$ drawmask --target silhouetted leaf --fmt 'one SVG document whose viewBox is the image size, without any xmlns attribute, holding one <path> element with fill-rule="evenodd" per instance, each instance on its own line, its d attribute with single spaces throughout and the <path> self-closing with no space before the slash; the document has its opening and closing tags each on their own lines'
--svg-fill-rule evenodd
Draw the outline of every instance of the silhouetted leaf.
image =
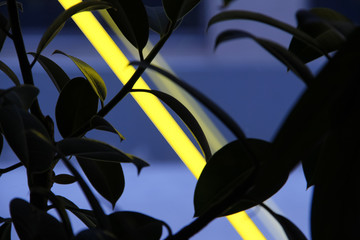
<svg viewBox="0 0 360 240">
<path fill-rule="evenodd" d="M 67 184 L 71 184 L 75 182 L 76 182 L 76 178 L 74 176 L 67 174 L 59 174 L 55 176 L 54 177 L 54 182 L 58 184 L 62 184 L 66 185 Z"/>
<path fill-rule="evenodd" d="M 58 50 L 57 50 L 53 53 L 55 54 L 57 53 L 62 54 L 70 58 L 82 72 L 91 85 L 93 89 L 103 104 L 107 94 L 107 91 L 105 83 L 99 74 L 90 66 L 86 63 L 79 59 L 70 55 L 64 53 Z"/>
<path fill-rule="evenodd" d="M 305 236 L 297 226 L 289 220 L 283 216 L 278 214 L 273 211 L 268 207 L 265 205 L 261 205 L 279 222 L 283 229 L 289 240 L 307 240 L 307 238 Z"/>
<path fill-rule="evenodd" d="M 16 75 L 4 62 L 0 61 L 0 70 L 4 72 L 16 86 L 19 86 L 20 84 L 20 82 Z"/>
<path fill-rule="evenodd" d="M 27 167 L 29 160 L 29 156 L 27 142 L 25 133 L 25 129 L 22 117 L 19 108 L 12 106 L 2 106 L 0 109 L 0 124 L 2 132 L 6 139 L 6 140 L 13 151 L 22 163 Z"/>
<path fill-rule="evenodd" d="M 108 12 L 117 26 L 131 44 L 139 50 L 140 58 L 142 58 L 142 50 L 148 42 L 149 32 L 149 26 L 147 14 L 144 6 L 141 0 L 134 0 L 130 1 L 126 0 L 107 0 L 114 5 L 115 9 L 107 9 Z"/>
<path fill-rule="evenodd" d="M 91 139 L 81 138 L 66 138 L 58 142 L 57 145 L 59 149 L 63 154 L 68 155 L 73 155 L 78 156 L 85 157 L 92 160 L 105 162 L 118 163 L 133 163 L 138 168 L 138 172 L 144 167 L 149 165 L 144 161 L 129 154 L 127 154 L 114 147 L 103 142 Z"/>
<path fill-rule="evenodd" d="M 47 73 L 57 89 L 60 93 L 64 87 L 70 80 L 70 79 L 66 73 L 54 62 L 48 58 L 42 55 L 37 55 L 37 60 Z M 28 53 L 35 57 L 37 53 Z"/>
<path fill-rule="evenodd" d="M 245 139 L 245 135 L 243 131 L 231 116 L 228 114 L 212 100 L 204 95 L 200 91 L 193 87 L 188 84 L 171 73 L 159 67 L 153 65 L 149 65 L 143 62 L 131 62 L 130 65 L 143 65 L 147 68 L 155 71 L 163 75 L 167 78 L 181 87 L 211 111 L 225 126 L 229 128 L 230 131 L 239 139 Z"/>
<path fill-rule="evenodd" d="M 310 45 L 319 52 L 329 57 L 327 53 L 312 37 L 296 28 L 288 24 L 267 16 L 259 13 L 249 11 L 239 10 L 231 10 L 229 11 L 225 11 L 218 14 L 212 17 L 208 23 L 208 27 L 214 24 L 219 22 L 239 19 L 248 20 L 252 20 L 273 26 L 274 27 L 282 30 L 291 34 L 298 39 Z"/>
<path fill-rule="evenodd" d="M 115 237 L 110 233 L 109 232 L 94 228 L 90 228 L 82 231 L 78 233 L 74 240 L 119 240 Z"/>
<path fill-rule="evenodd" d="M 34 130 L 39 133 L 40 133 L 51 143 L 50 137 L 44 125 L 33 115 L 23 110 L 20 112 L 22 116 L 26 132 L 26 136 L 28 148 L 29 162 L 28 160 L 27 170 L 32 173 L 33 172 L 44 172 L 50 169 L 52 165 L 54 156 L 54 151 L 52 147 L 49 147 L 47 143 L 45 143 L 37 137 L 30 133 L 29 132 L 30 130 Z"/>
<path fill-rule="evenodd" d="M 359 89 L 358 82 L 359 67 L 357 63 L 360 58 L 360 46 L 358 43 L 360 40 L 360 30 L 356 30 L 349 38 L 348 40 L 338 52 L 320 72 L 312 84 L 301 97 L 289 115 L 279 131 L 274 141 L 274 146 L 276 151 L 278 163 L 274 163 L 275 166 L 290 170 L 301 160 L 308 157 L 312 152 L 324 139 L 332 128 L 339 126 L 338 120 L 347 116 L 346 112 L 339 112 L 339 103 L 343 101 L 344 97 L 348 97 L 348 91 L 355 89 Z M 349 100 L 346 104 L 353 104 Z M 354 108 L 359 107 L 355 105 L 350 107 Z"/>
<path fill-rule="evenodd" d="M 169 26 L 169 19 L 168 19 L 163 7 L 161 6 L 145 6 L 147 12 L 149 24 L 150 28 L 154 31 L 162 36 L 168 31 L 167 27 Z"/>
<path fill-rule="evenodd" d="M 111 223 L 113 227 L 113 232 L 118 239 L 131 240 L 145 239 L 150 240 L 158 240 L 161 238 L 162 232 L 163 223 L 158 220 L 143 214 L 135 212 L 116 212 L 109 215 Z"/>
<path fill-rule="evenodd" d="M 111 132 L 117 134 L 120 138 L 121 141 L 126 139 L 125 138 L 117 129 L 116 129 L 105 119 L 97 115 L 96 115 L 91 119 L 90 123 L 90 127 L 93 129 L 96 129 Z"/>
<path fill-rule="evenodd" d="M 312 36 L 327 53 L 340 49 L 338 48 L 345 42 L 346 36 L 356 27 L 347 18 L 333 10 L 322 8 L 316 8 L 309 11 L 301 10 L 297 12 L 298 29 Z M 289 51 L 293 52 L 297 56 L 305 63 L 309 62 L 323 55 L 307 44 L 295 38 L 293 38 L 289 46 Z"/>
<path fill-rule="evenodd" d="M 239 30 L 230 30 L 223 32 L 217 37 L 216 41 L 215 48 L 221 43 L 225 41 L 241 38 L 250 38 L 257 42 L 261 46 L 281 62 L 289 69 L 291 70 L 308 85 L 312 82 L 314 77 L 309 69 L 302 62 L 296 55 L 294 55 L 286 49 L 280 45 L 276 43 L 263 38 L 259 38 L 247 32 Z"/>
<path fill-rule="evenodd" d="M 116 203 L 120 197 L 123 191 L 125 186 L 125 182 L 122 168 L 120 163 L 108 162 L 98 161 L 94 161 L 90 158 L 82 156 L 77 156 L 77 159 L 82 169 L 92 185 L 97 191 L 102 196 L 111 203 L 114 208 Z"/>
<path fill-rule="evenodd" d="M 7 222 L 3 223 L 0 227 L 0 240 L 11 240 L 11 222 Z"/>
<path fill-rule="evenodd" d="M 97 223 L 97 221 L 95 217 L 93 212 L 89 210 L 81 209 L 78 206 L 68 199 L 62 196 L 56 196 L 59 201 L 61 201 L 65 208 L 70 211 L 84 223 L 88 228 L 92 228 L 96 227 Z"/>
<path fill-rule="evenodd" d="M 10 24 L 8 20 L 0 13 L 0 50 L 1 52 L 2 48 L 7 36 L 8 31 L 9 33 L 10 28 Z"/>
<path fill-rule="evenodd" d="M 247 180 L 253 174 L 257 160 L 253 158 L 251 154 L 245 146 L 242 140 L 237 140 L 226 145 L 216 152 L 208 162 L 202 172 L 196 186 L 194 197 L 195 216 L 201 215 L 228 197 L 229 194 L 237 191 L 238 187 L 244 184 Z M 246 186 L 246 188 L 250 188 L 253 186 Z"/>
<path fill-rule="evenodd" d="M 63 27 L 66 21 L 71 18 L 74 14 L 85 11 L 90 11 L 110 8 L 113 6 L 109 3 L 105 1 L 91 0 L 87 0 L 89 1 L 81 2 L 79 3 L 66 10 L 59 15 L 52 23 L 45 32 L 42 37 L 39 43 L 37 48 L 36 55 L 39 55 L 53 39 L 61 30 Z"/>
<path fill-rule="evenodd" d="M 224 8 L 228 6 L 228 5 L 234 1 L 235 0 L 224 0 L 222 1 L 223 3 L 222 7 Z"/>
<path fill-rule="evenodd" d="M 74 133 L 97 113 L 98 103 L 98 98 L 96 94 L 90 84 L 86 79 L 82 78 L 74 78 L 67 84 L 61 92 L 57 102 L 55 112 L 57 125 L 60 133 L 64 137 L 70 136 Z"/>
<path fill-rule="evenodd" d="M 150 93 L 154 95 L 163 101 L 179 116 L 189 129 L 195 138 L 198 142 L 198 143 L 201 148 L 206 159 L 209 160 L 212 154 L 205 135 L 200 126 L 195 118 L 187 108 L 181 103 L 176 99 L 170 95 L 156 90 L 147 90 L 135 89 L 131 91 L 134 92 L 141 92 Z"/>
<path fill-rule="evenodd" d="M 10 212 L 13 222 L 15 228 L 17 233 L 21 239 L 42 239 L 63 240 L 68 239 L 63 224 L 50 215 L 45 212 L 38 209 L 29 203 L 21 199 L 13 199 L 10 203 Z"/>
<path fill-rule="evenodd" d="M 39 91 L 36 87 L 29 85 L 21 85 L 19 86 L 13 87 L 9 89 L 2 91 L 0 91 L 1 95 L 0 96 L 0 100 L 2 99 L 3 104 L 13 104 L 22 109 L 29 109 L 32 104 L 36 98 L 39 92 Z"/>
<path fill-rule="evenodd" d="M 168 17 L 171 22 L 175 23 L 182 18 L 194 8 L 200 1 L 201 0 L 162 0 L 163 5 L 166 13 Z"/>
</svg>

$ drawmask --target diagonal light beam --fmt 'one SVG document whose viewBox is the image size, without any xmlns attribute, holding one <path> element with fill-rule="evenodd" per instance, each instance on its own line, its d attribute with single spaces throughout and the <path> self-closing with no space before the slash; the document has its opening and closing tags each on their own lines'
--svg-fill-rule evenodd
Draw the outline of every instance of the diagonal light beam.
<svg viewBox="0 0 360 240">
<path fill-rule="evenodd" d="M 205 165 L 205 160 L 201 154 L 186 135 L 159 100 L 154 96 L 147 94 L 141 94 L 131 93 L 136 101 L 151 120 L 173 149 L 192 173 L 198 179 L 202 170 Z M 128 60 L 97 20 L 91 12 L 83 12 L 72 16 L 73 20 L 119 79 L 124 85 L 128 81 L 135 71 L 133 67 L 129 66 Z M 244 240 L 265 240 L 264 236 L 244 211 L 227 217 L 234 227 Z M 62 6 L 66 9 L 82 1 L 78 0 L 59 0 Z M 139 78 L 134 88 L 143 89 L 150 89 L 143 79 Z"/>
</svg>

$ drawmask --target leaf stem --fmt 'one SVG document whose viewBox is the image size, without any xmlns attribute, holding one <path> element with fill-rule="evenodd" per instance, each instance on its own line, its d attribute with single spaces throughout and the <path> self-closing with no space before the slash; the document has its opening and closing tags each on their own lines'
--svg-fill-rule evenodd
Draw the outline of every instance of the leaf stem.
<svg viewBox="0 0 360 240">
<path fill-rule="evenodd" d="M 113 99 L 111 99 L 109 103 L 104 106 L 98 113 L 99 116 L 103 117 L 113 109 L 131 90 L 137 81 L 139 79 L 146 69 L 147 68 L 143 66 L 139 66 L 136 70 L 135 72 L 129 80 L 117 94 Z M 154 47 L 150 53 L 147 56 L 144 61 L 145 62 L 150 64 L 155 57 L 168 39 L 173 31 L 173 26 L 169 27 L 169 31 L 164 35 Z"/>
<path fill-rule="evenodd" d="M 16 169 L 24 165 L 22 164 L 24 163 L 18 162 L 20 163 L 17 163 L 9 167 L 4 169 L 0 169 L 0 176 L 5 173 L 7 173 Z"/>
</svg>

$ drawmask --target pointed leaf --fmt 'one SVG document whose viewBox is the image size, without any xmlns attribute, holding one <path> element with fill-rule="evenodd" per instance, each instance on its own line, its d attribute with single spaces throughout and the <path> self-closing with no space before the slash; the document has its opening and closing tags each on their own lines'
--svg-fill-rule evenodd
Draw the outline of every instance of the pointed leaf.
<svg viewBox="0 0 360 240">
<path fill-rule="evenodd" d="M 357 63 L 360 58 L 360 47 L 358 43 L 360 40 L 360 32 L 358 29 L 350 36 L 348 40 L 338 52 L 321 71 L 316 78 L 311 86 L 304 93 L 288 116 L 278 133 L 274 141 L 274 145 L 277 155 L 278 165 L 284 168 L 292 169 L 300 160 L 309 156 L 312 152 L 324 139 L 328 135 L 330 130 L 339 125 L 337 122 L 342 118 L 346 117 L 346 113 L 340 111 L 339 103 L 343 102 L 349 94 L 349 91 L 359 89 L 358 80 L 359 68 Z M 356 101 L 347 101 L 345 105 L 350 105 L 345 108 L 357 108 Z"/>
<path fill-rule="evenodd" d="M 71 184 L 76 182 L 76 178 L 74 176 L 66 174 L 59 174 L 55 176 L 54 177 L 54 183 L 68 185 L 66 184 Z"/>
<path fill-rule="evenodd" d="M 194 8 L 200 1 L 201 0 L 162 0 L 163 5 L 166 13 L 169 19 L 172 23 L 175 23 L 182 18 Z"/>
<path fill-rule="evenodd" d="M 11 222 L 5 222 L 5 223 L 1 225 L 0 230 L 0 240 L 11 240 Z"/>
<path fill-rule="evenodd" d="M 38 173 L 48 171 L 52 167 L 54 156 L 54 152 L 53 148 L 48 146 L 48 144 L 39 139 L 28 131 L 35 131 L 39 133 L 47 139 L 47 141 L 51 142 L 51 139 L 45 126 L 33 115 L 23 110 L 20 112 L 22 116 L 26 132 L 26 136 L 28 149 L 29 160 L 28 164 L 27 169 L 30 173 L 36 172 Z"/>
<path fill-rule="evenodd" d="M 84 223 L 88 228 L 92 228 L 96 227 L 97 223 L 97 221 L 95 217 L 93 212 L 89 210 L 81 209 L 78 206 L 68 199 L 62 196 L 56 196 L 58 200 L 62 202 L 63 206 L 68 210 L 70 211 Z"/>
<path fill-rule="evenodd" d="M 126 139 L 125 138 L 117 129 L 116 129 L 106 120 L 103 118 L 97 115 L 96 115 L 91 119 L 90 124 L 92 129 L 96 129 L 111 132 L 117 134 L 120 138 L 121 141 Z"/>
<path fill-rule="evenodd" d="M 112 3 L 115 7 L 115 9 L 107 9 L 108 12 L 117 26 L 127 39 L 133 46 L 139 50 L 140 56 L 142 56 L 142 50 L 148 42 L 149 32 L 149 26 L 147 14 L 144 6 L 141 0 L 130 0 L 132 1 L 124 0 L 106 0 Z"/>
<path fill-rule="evenodd" d="M 142 65 L 147 68 L 155 71 L 163 75 L 168 79 L 180 86 L 192 96 L 200 102 L 212 112 L 223 124 L 229 128 L 238 139 L 245 139 L 245 135 L 242 129 L 238 125 L 232 117 L 228 114 L 221 108 L 212 100 L 195 88 L 191 86 L 171 73 L 157 66 L 147 64 L 143 62 L 131 62 L 130 65 Z"/>
<path fill-rule="evenodd" d="M 53 217 L 45 212 L 38 209 L 29 203 L 21 199 L 13 199 L 10 203 L 10 213 L 17 233 L 20 239 L 46 239 L 61 240 L 68 239 L 63 224 Z"/>
<path fill-rule="evenodd" d="M 11 106 L 4 106 L 0 108 L 0 121 L 1 131 L 4 135 L 7 141 L 11 148 L 22 163 L 27 167 L 29 160 L 29 156 L 27 142 L 25 133 L 25 129 L 22 117 L 20 111 L 17 107 Z"/>
<path fill-rule="evenodd" d="M 16 86 L 19 86 L 20 84 L 20 82 L 17 76 L 16 75 L 4 62 L 0 61 L 0 70 L 4 72 L 12 81 Z"/>
<path fill-rule="evenodd" d="M 314 9 L 309 11 L 302 10 L 297 12 L 298 25 L 298 29 L 308 34 L 314 38 L 322 48 L 328 53 L 339 49 L 339 48 L 345 41 L 346 36 L 352 31 L 355 27 L 349 20 L 340 14 L 332 10 L 328 9 Z M 323 55 L 307 44 L 295 38 L 293 38 L 289 46 L 289 50 L 295 54 L 305 63 L 309 62 Z"/>
<path fill-rule="evenodd" d="M 135 212 L 116 212 L 109 215 L 111 223 L 113 227 L 113 232 L 118 239 L 131 240 L 143 239 L 152 240 L 160 240 L 162 233 L 163 222 L 143 214 Z"/>
<path fill-rule="evenodd" d="M 85 11 L 90 11 L 110 8 L 113 6 L 109 3 L 104 1 L 92 0 L 87 0 L 89 1 L 81 2 L 79 3 L 61 13 L 54 21 L 49 27 L 43 35 L 39 43 L 37 48 L 36 55 L 39 55 L 53 39 L 61 30 L 68 19 L 70 19 L 74 14 Z"/>
<path fill-rule="evenodd" d="M 84 157 L 91 160 L 98 161 L 116 163 L 132 163 L 137 166 L 138 170 L 149 165 L 145 161 L 141 160 L 123 152 L 116 148 L 103 142 L 95 140 L 82 138 L 66 138 L 61 141 L 57 143 L 59 149 L 65 156 L 72 155 Z"/>
<path fill-rule="evenodd" d="M 56 119 L 57 124 L 59 131 L 63 137 L 67 137 L 72 135 L 95 115 L 96 115 L 98 106 L 98 98 L 96 94 L 91 86 L 87 80 L 83 78 L 74 78 L 67 84 L 61 92 L 57 102 L 55 111 Z"/>
<path fill-rule="evenodd" d="M 247 32 L 239 30 L 229 30 L 222 33 L 217 37 L 216 41 L 215 48 L 221 43 L 225 41 L 231 40 L 239 38 L 250 38 L 257 42 L 261 46 L 265 49 L 291 70 L 308 85 L 312 82 L 313 78 L 314 78 L 311 72 L 302 62 L 297 56 L 288 51 L 280 45 L 274 42 L 270 41 L 266 39 L 258 38 L 251 34 Z"/>
<path fill-rule="evenodd" d="M 97 95 L 103 104 L 107 94 L 107 91 L 105 83 L 99 74 L 90 66 L 86 63 L 79 59 L 70 55 L 64 53 L 58 50 L 57 50 L 53 53 L 55 54 L 57 53 L 62 54 L 70 58 L 76 65 L 81 71 L 89 82 Z"/>
<path fill-rule="evenodd" d="M 259 13 L 249 11 L 237 10 L 232 10 L 230 11 L 225 11 L 218 14 L 212 17 L 208 23 L 208 27 L 214 24 L 219 22 L 240 19 L 249 20 L 253 20 L 259 22 L 270 25 L 274 27 L 282 30 L 291 34 L 298 39 L 310 45 L 319 52 L 323 54 L 329 58 L 327 53 L 312 37 L 300 30 L 290 25 L 275 19 Z"/>
<path fill-rule="evenodd" d="M 208 162 L 201 174 L 196 186 L 194 197 L 195 217 L 203 214 L 210 209 L 218 204 L 223 200 L 228 197 L 228 195 L 234 192 L 249 179 L 249 177 L 253 174 L 257 160 L 253 158 L 251 154 L 244 144 L 242 140 L 237 140 L 226 145 L 216 152 Z M 254 186 L 245 186 L 245 188 L 249 189 Z"/>
<path fill-rule="evenodd" d="M 150 28 L 155 32 L 162 36 L 166 33 L 168 29 L 167 28 L 169 25 L 169 19 L 168 19 L 163 7 L 161 6 L 145 6 L 147 12 L 149 24 Z"/>
<path fill-rule="evenodd" d="M 125 182 L 122 168 L 119 163 L 109 162 L 95 161 L 86 157 L 80 156 L 76 156 L 79 164 L 92 185 L 97 191 L 98 193 L 111 203 L 114 208 L 115 204 L 122 194 L 125 186 Z"/>
<path fill-rule="evenodd" d="M 307 238 L 305 236 L 297 226 L 292 222 L 288 219 L 283 216 L 278 214 L 273 211 L 268 207 L 265 205 L 261 205 L 279 222 L 283 229 L 289 240 L 307 240 Z"/>
<path fill-rule="evenodd" d="M 190 130 L 197 141 L 202 150 L 204 155 L 207 160 L 210 159 L 211 155 L 211 151 L 209 146 L 205 135 L 200 126 L 195 118 L 187 108 L 181 103 L 173 97 L 171 95 L 155 90 L 143 90 L 135 89 L 131 91 L 134 92 L 141 92 L 150 93 L 154 95 L 163 101 L 179 116 L 189 129 Z"/>
<path fill-rule="evenodd" d="M 39 92 L 39 91 L 36 87 L 29 85 L 21 85 L 19 86 L 13 87 L 2 92 L 2 93 L 0 97 L 0 100 L 2 96 L 7 105 L 10 101 L 10 103 L 15 105 L 19 108 L 28 110 L 32 104 L 35 100 Z"/>
<path fill-rule="evenodd" d="M 8 20 L 0 13 L 0 51 L 1 51 L 7 36 L 8 31 L 9 33 L 10 28 L 10 24 Z"/>
<path fill-rule="evenodd" d="M 54 62 L 48 58 L 42 55 L 37 55 L 37 60 L 47 73 L 57 89 L 60 93 L 64 87 L 70 80 L 70 79 L 66 73 Z M 37 53 L 28 53 L 35 57 Z"/>
</svg>

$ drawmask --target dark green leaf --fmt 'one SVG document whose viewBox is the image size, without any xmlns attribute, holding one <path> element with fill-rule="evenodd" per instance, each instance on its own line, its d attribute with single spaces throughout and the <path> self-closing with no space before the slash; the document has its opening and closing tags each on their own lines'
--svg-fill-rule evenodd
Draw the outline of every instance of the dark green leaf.
<svg viewBox="0 0 360 240">
<path fill-rule="evenodd" d="M 44 34 L 43 35 L 39 43 L 37 48 L 36 55 L 39 55 L 45 48 L 61 30 L 63 27 L 66 21 L 71 18 L 74 14 L 85 11 L 90 11 L 102 9 L 106 9 L 111 7 L 113 6 L 109 3 L 104 1 L 92 0 L 87 0 L 89 1 L 81 2 L 79 3 L 61 13 L 48 28 Z"/>
<path fill-rule="evenodd" d="M 308 11 L 302 10 L 297 13 L 298 25 L 298 29 L 308 34 L 313 37 L 322 48 L 328 53 L 339 49 L 339 48 L 345 41 L 346 37 L 350 31 L 352 31 L 355 27 L 350 21 L 340 14 L 332 10 L 328 9 L 315 9 Z M 293 38 L 289 46 L 289 50 L 301 59 L 305 63 L 309 62 L 323 55 L 307 44 L 295 38 Z"/>
<path fill-rule="evenodd" d="M 149 166 L 149 164 L 142 160 L 129 154 L 125 153 L 114 147 L 106 143 L 95 140 L 90 139 L 78 138 L 67 138 L 57 143 L 58 148 L 61 152 L 66 155 L 72 155 L 84 157 L 91 160 L 107 162 L 116 163 L 133 163 L 137 168 L 139 173 L 143 167 Z"/>
<path fill-rule="evenodd" d="M 122 168 L 120 163 L 109 162 L 95 161 L 86 157 L 81 156 L 77 156 L 77 159 L 82 169 L 92 185 L 97 191 L 98 193 L 111 203 L 114 208 L 117 201 L 120 197 L 123 191 L 125 186 L 125 182 Z"/>
<path fill-rule="evenodd" d="M 27 167 L 29 160 L 29 155 L 27 141 L 26 139 L 24 123 L 19 108 L 12 106 L 4 106 L 0 108 L 0 124 L 2 132 L 11 148 L 22 163 Z"/>
<path fill-rule="evenodd" d="M 158 220 L 143 214 L 135 212 L 116 212 L 109 215 L 111 223 L 113 227 L 113 231 L 115 235 L 118 239 L 131 240 L 137 240 L 141 239 L 152 240 L 158 240 L 161 238 L 162 232 L 163 223 Z"/>
<path fill-rule="evenodd" d="M 142 50 L 148 42 L 149 32 L 149 26 L 147 14 L 144 6 L 141 0 L 130 0 L 132 1 L 124 0 L 106 0 L 112 3 L 115 7 L 115 9 L 107 9 L 108 12 L 117 26 L 131 44 L 139 50 L 140 58 L 142 58 Z"/>
<path fill-rule="evenodd" d="M 263 38 L 259 38 L 247 32 L 239 30 L 229 30 L 222 33 L 217 37 L 216 41 L 215 48 L 221 43 L 225 41 L 241 38 L 251 38 L 275 57 L 281 62 L 289 69 L 291 70 L 299 77 L 308 85 L 312 82 L 314 77 L 311 72 L 302 62 L 297 56 L 288 51 L 280 45 L 276 43 Z"/>
<path fill-rule="evenodd" d="M 249 151 L 245 147 L 242 141 L 238 140 L 226 145 L 216 152 L 208 162 L 201 174 L 196 186 L 194 197 L 195 216 L 201 215 L 219 203 L 229 195 L 229 193 L 233 192 L 241 185 L 245 182 L 254 171 L 256 159 L 253 159 Z M 253 186 L 247 186 L 248 189 Z"/>
<path fill-rule="evenodd" d="M 97 221 L 95 217 L 93 212 L 89 210 L 81 209 L 71 201 L 68 199 L 64 197 L 60 196 L 56 196 L 59 201 L 61 201 L 65 208 L 70 211 L 84 223 L 88 228 L 92 228 L 96 227 L 97 223 Z"/>
<path fill-rule="evenodd" d="M 8 20 L 0 13 L 0 50 L 1 52 L 4 43 L 6 39 L 8 33 L 10 29 L 10 24 Z"/>
<path fill-rule="evenodd" d="M 13 104 L 17 106 L 19 108 L 25 109 L 29 109 L 32 104 L 36 98 L 39 92 L 39 91 L 36 87 L 29 85 L 22 85 L 14 87 L 13 87 L 9 89 L 2 92 L 0 99 L 0 101 L 2 96 L 3 100 L 3 104 Z"/>
<path fill-rule="evenodd" d="M 290 170 L 301 160 L 308 157 L 324 139 L 329 133 L 331 129 L 340 125 L 339 119 L 346 117 L 346 112 L 339 112 L 339 105 L 345 97 L 349 96 L 348 92 L 355 89 L 359 89 L 358 82 L 359 68 L 357 63 L 360 58 L 360 46 L 358 43 L 360 40 L 360 29 L 350 36 L 348 40 L 329 63 L 328 63 L 318 75 L 311 86 L 305 92 L 295 106 L 280 129 L 274 141 L 274 145 L 277 156 L 278 165 L 282 168 L 286 168 Z M 355 105 L 357 102 L 347 101 L 344 105 L 350 108 L 359 108 Z"/>
<path fill-rule="evenodd" d="M 209 146 L 205 135 L 200 126 L 195 118 L 187 108 L 181 103 L 173 97 L 171 95 L 155 90 L 141 90 L 137 89 L 131 91 L 136 92 L 143 92 L 150 93 L 154 95 L 166 103 L 183 121 L 187 126 L 194 136 L 202 150 L 204 155 L 207 160 L 209 160 L 211 156 L 211 151 Z"/>
<path fill-rule="evenodd" d="M 26 131 L 26 136 L 28 148 L 29 160 L 28 164 L 27 169 L 30 173 L 35 172 L 44 172 L 50 169 L 52 165 L 54 157 L 54 152 L 53 148 L 48 146 L 48 144 L 44 142 L 33 134 L 28 131 L 35 131 L 41 134 L 51 143 L 50 137 L 44 125 L 33 115 L 26 112 L 22 110 L 21 113 Z"/>
<path fill-rule="evenodd" d="M 70 58 L 82 72 L 91 85 L 93 89 L 103 104 L 107 94 L 107 91 L 105 83 L 99 74 L 90 66 L 86 63 L 79 59 L 70 55 L 64 53 L 58 50 L 57 50 L 53 53 L 55 54 L 57 53 L 62 54 Z"/>
<path fill-rule="evenodd" d="M 12 81 L 16 86 L 19 86 L 20 84 L 20 82 L 16 75 L 4 62 L 0 61 L 0 70 L 4 72 Z"/>
<path fill-rule="evenodd" d="M 37 60 L 47 73 L 57 89 L 60 93 L 64 87 L 70 80 L 70 79 L 66 73 L 54 62 L 48 58 L 42 55 L 37 55 Z M 36 53 L 30 53 L 31 55 L 36 56 Z"/>
<path fill-rule="evenodd" d="M 169 25 L 169 20 L 167 17 L 163 7 L 161 6 L 145 6 L 146 8 L 147 13 L 148 17 L 149 25 L 151 29 L 162 36 L 166 33 L 168 29 L 167 28 Z"/>
<path fill-rule="evenodd" d="M 181 87 L 185 90 L 192 96 L 200 102 L 212 112 L 215 116 L 219 118 L 220 121 L 224 123 L 224 125 L 228 127 L 238 139 L 245 139 L 245 135 L 243 131 L 233 119 L 230 115 L 229 115 L 212 100 L 195 88 L 186 83 L 186 82 L 179 79 L 174 75 L 167 71 L 159 67 L 153 65 L 149 65 L 142 62 L 131 62 L 132 65 L 143 65 L 147 68 L 156 71 L 175 83 Z"/>
<path fill-rule="evenodd" d="M 109 232 L 94 228 L 90 228 L 82 231 L 75 237 L 75 240 L 119 240 L 115 237 L 110 233 Z"/>
<path fill-rule="evenodd" d="M 233 10 L 229 11 L 225 11 L 218 14 L 212 17 L 209 22 L 208 27 L 216 23 L 224 21 L 240 19 L 248 20 L 252 20 L 266 24 L 267 24 L 282 30 L 291 34 L 298 39 L 310 45 L 319 52 L 323 54 L 329 58 L 327 53 L 312 37 L 296 28 L 290 25 L 272 18 L 262 14 L 254 12 L 239 10 Z"/>
<path fill-rule="evenodd" d="M 166 13 L 169 19 L 172 23 L 176 23 L 177 22 L 181 19 L 195 7 L 200 1 L 201 0 L 162 0 L 163 5 Z"/>
<path fill-rule="evenodd" d="M 278 214 L 273 211 L 268 207 L 266 205 L 262 205 L 280 224 L 282 227 L 289 240 L 307 240 L 307 238 L 305 236 L 297 226 L 289 220 L 283 216 Z"/>
<path fill-rule="evenodd" d="M 63 137 L 67 137 L 73 134 L 81 127 L 87 122 L 97 113 L 98 103 L 98 98 L 96 94 L 90 84 L 86 79 L 82 78 L 74 78 L 67 84 L 61 92 L 59 97 L 57 103 L 55 111 L 56 116 L 56 120 L 59 131 Z"/>
<path fill-rule="evenodd" d="M 20 239 L 42 239 L 63 240 L 68 239 L 64 227 L 64 225 L 57 220 L 52 216 L 43 211 L 40 210 L 35 207 L 27 202 L 21 199 L 13 199 L 10 203 L 10 212 L 13 222 L 15 228 L 18 235 Z"/>
<path fill-rule="evenodd" d="M 76 178 L 74 176 L 66 174 L 59 174 L 55 176 L 54 177 L 54 182 L 58 184 L 71 184 L 75 182 L 76 182 Z"/>
<path fill-rule="evenodd" d="M 116 129 L 106 120 L 103 118 L 97 115 L 96 115 L 91 119 L 90 124 L 92 129 L 96 129 L 111 132 L 117 134 L 120 138 L 121 141 L 126 139 L 125 138 L 117 129 Z"/>
<path fill-rule="evenodd" d="M 5 223 L 1 225 L 0 230 L 0 240 L 11 240 L 11 222 L 5 222 Z"/>
</svg>

